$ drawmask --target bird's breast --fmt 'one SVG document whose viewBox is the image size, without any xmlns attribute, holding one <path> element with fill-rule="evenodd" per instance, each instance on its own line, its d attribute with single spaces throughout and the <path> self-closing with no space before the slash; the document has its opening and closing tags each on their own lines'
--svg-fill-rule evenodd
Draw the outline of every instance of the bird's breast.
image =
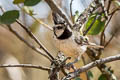
<svg viewBox="0 0 120 80">
<path fill-rule="evenodd" d="M 55 45 L 60 51 L 64 53 L 65 56 L 68 56 L 72 58 L 76 58 L 82 54 L 83 53 L 84 53 L 86 47 L 82 46 L 81 46 L 77 44 L 71 39 L 63 40 L 59 40 L 55 39 Z M 81 47 L 82 47 L 82 48 L 81 49 Z"/>
</svg>

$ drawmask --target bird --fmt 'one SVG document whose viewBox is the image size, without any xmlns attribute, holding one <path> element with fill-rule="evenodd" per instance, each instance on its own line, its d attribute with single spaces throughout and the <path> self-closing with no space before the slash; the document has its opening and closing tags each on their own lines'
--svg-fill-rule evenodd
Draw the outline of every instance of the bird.
<svg viewBox="0 0 120 80">
<path fill-rule="evenodd" d="M 82 56 L 83 52 L 84 54 L 87 48 L 88 43 L 89 45 L 88 40 L 89 39 L 85 36 L 80 35 L 80 33 L 76 31 L 72 31 L 69 27 L 69 26 L 62 17 L 58 14 L 54 12 L 52 14 L 54 23 L 55 25 L 53 28 L 55 45 L 60 51 L 64 53 L 65 56 L 71 57 L 71 58 L 70 62 L 71 60 L 74 64 L 75 63 L 80 60 L 81 54 Z"/>
<path fill-rule="evenodd" d="M 67 65 L 67 67 L 71 66 L 71 65 L 75 67 L 70 68 L 68 71 L 70 72 L 74 71 L 78 68 L 79 68 L 85 64 L 81 61 L 80 60 L 82 54 L 84 54 L 87 48 L 88 40 L 89 39 L 85 36 L 80 35 L 80 33 L 76 31 L 72 31 L 69 27 L 69 26 L 61 16 L 57 13 L 53 12 L 52 14 L 53 18 L 53 21 L 55 25 L 53 27 L 53 33 L 54 37 L 53 35 L 54 45 L 55 43 L 56 48 L 58 48 L 58 50 L 64 54 L 64 56 L 72 58 L 69 60 L 67 60 L 67 64 L 71 63 L 70 64 L 70 65 Z M 84 72 L 80 74 L 80 78 L 86 80 L 87 80 L 87 77 L 85 72 Z"/>
<path fill-rule="evenodd" d="M 103 46 L 95 45 L 97 44 L 93 43 L 90 42 L 88 37 L 86 36 L 82 36 L 84 35 L 80 34 L 80 32 L 73 30 L 72 30 L 62 17 L 57 13 L 53 12 L 52 14 L 54 23 L 56 25 L 53 27 L 54 37 L 54 43 L 56 47 L 57 47 L 59 51 L 64 53 L 65 56 L 70 57 L 71 57 L 71 60 L 67 62 L 69 62 L 73 63 L 73 64 L 78 62 L 81 58 L 82 55 L 86 52 L 87 48 L 94 48 L 98 49 L 100 48 L 104 48 Z"/>
</svg>

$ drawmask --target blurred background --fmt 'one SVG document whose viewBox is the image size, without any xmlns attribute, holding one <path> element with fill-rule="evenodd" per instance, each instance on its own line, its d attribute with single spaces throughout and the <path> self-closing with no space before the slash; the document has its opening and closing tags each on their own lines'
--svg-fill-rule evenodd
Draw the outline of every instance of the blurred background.
<svg viewBox="0 0 120 80">
<path fill-rule="evenodd" d="M 32 50 L 22 42 L 7 29 L 6 27 L 0 26 L 0 64 L 34 64 L 39 65 L 50 66 L 50 62 L 43 57 Z M 0 68 L 0 79 L 3 80 L 48 80 L 48 73 L 45 71 L 35 69 L 21 68 Z M 56 54 L 58 51 L 56 47 L 54 46 L 53 37 L 53 33 L 35 21 L 29 16 L 22 12 L 21 11 L 21 15 L 20 19 L 27 27 L 31 29 L 31 30 L 39 39 L 52 54 L 52 55 L 56 56 Z M 35 6 L 32 7 L 37 15 L 35 15 L 35 17 L 40 19 L 47 24 L 51 26 L 53 26 L 53 23 L 51 14 L 51 10 L 45 1 L 41 1 L 40 3 Z M 108 57 L 106 56 L 116 55 L 120 53 L 120 41 L 119 30 L 117 34 L 112 41 L 104 51 L 102 55 L 102 57 Z M 117 12 L 113 17 L 110 23 L 107 28 L 106 33 L 105 31 L 107 40 L 108 40 L 115 31 L 120 29 L 120 21 L 119 23 L 120 17 L 120 12 Z M 92 0 L 74 0 L 73 3 L 72 8 L 73 16 L 78 9 L 79 13 L 79 14 L 84 11 L 84 9 L 88 7 L 88 6 Z M 26 33 L 17 23 L 12 24 L 12 25 L 17 32 L 29 42 L 35 45 L 36 46 L 38 46 Z M 58 4 L 68 15 L 70 18 L 70 4 L 71 0 L 55 0 Z M 6 11 L 9 10 L 19 9 L 17 6 L 13 5 L 12 0 L 0 0 L 0 6 L 2 6 Z M 108 66 L 112 66 L 112 70 L 113 69 L 116 76 L 117 76 L 118 80 L 120 79 L 120 71 L 118 67 L 119 65 L 120 67 L 120 61 L 115 61 L 117 62 L 112 62 L 107 64 Z M 99 75 L 101 74 L 99 70 L 96 68 L 92 68 L 91 71 L 92 71 L 94 75 L 94 79 L 92 80 L 97 80 L 98 76 Z M 90 36 L 92 42 L 99 44 L 99 42 L 100 36 L 98 35 L 96 36 Z M 0 11 L 0 16 L 2 13 L 0 9 Z M 111 6 L 111 10 L 114 6 L 114 4 L 112 8 Z"/>
</svg>

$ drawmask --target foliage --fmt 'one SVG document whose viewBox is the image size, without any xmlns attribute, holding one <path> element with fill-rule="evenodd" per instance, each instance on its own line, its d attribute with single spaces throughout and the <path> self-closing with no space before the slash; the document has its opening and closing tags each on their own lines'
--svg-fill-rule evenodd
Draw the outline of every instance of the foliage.
<svg viewBox="0 0 120 80">
<path fill-rule="evenodd" d="M 24 3 L 25 6 L 34 6 L 40 2 L 42 0 L 14 0 L 13 3 L 15 4 Z"/>
<path fill-rule="evenodd" d="M 90 35 L 97 35 L 104 30 L 106 21 L 105 14 L 106 13 L 102 13 L 102 12 L 100 13 L 93 13 L 93 14 L 91 13 L 89 17 L 86 19 L 88 19 L 85 24 L 85 25 L 84 27 L 86 32 L 88 30 L 87 34 Z M 41 0 L 14 0 L 13 2 L 14 4 L 19 6 L 19 4 L 25 4 L 21 7 L 18 7 L 24 12 L 31 16 L 33 16 L 31 17 L 39 22 L 34 16 L 34 12 L 31 6 L 34 6 L 38 4 Z M 21 13 L 17 10 L 12 10 L 4 12 L 1 16 L 0 14 L 0 24 L 7 24 L 8 26 L 13 23 L 19 18 L 20 14 L 18 13 Z M 106 75 L 102 73 L 99 77 L 98 80 L 107 80 L 107 79 Z M 79 17 L 80 16 L 78 11 L 76 11 L 74 17 L 74 23 L 76 22 Z M 94 75 L 93 75 L 91 71 L 88 71 L 88 76 L 90 79 L 93 78 Z M 116 78 L 113 74 L 113 71 L 109 69 L 108 69 L 107 73 L 108 71 L 112 76 Z M 120 6 L 120 2 L 115 0 L 114 2 L 119 6 Z M 81 80 L 81 79 L 77 77 L 78 78 L 73 79 L 76 80 Z M 27 32 L 30 30 L 26 30 Z M 25 29 L 27 29 L 26 26 Z M 38 43 L 40 44 L 39 41 Z M 31 27 L 30 29 L 32 29 Z M 34 37 L 33 35 L 32 37 Z M 44 48 L 43 50 L 45 50 Z M 35 30 L 35 27 L 34 28 Z"/>
<path fill-rule="evenodd" d="M 103 19 L 104 18 L 104 14 L 101 15 L 97 13 L 96 14 L 93 14 L 89 17 L 87 22 L 85 26 L 85 30 L 87 30 L 91 26 L 92 23 L 94 24 L 92 26 L 90 29 L 87 34 L 89 34 L 89 35 L 96 35 L 103 31 L 105 23 L 106 20 Z M 96 19 L 95 22 L 93 23 L 94 19 Z M 102 19 L 103 19 L 103 20 Z"/>
<path fill-rule="evenodd" d="M 89 78 L 93 78 L 93 73 L 90 71 L 88 71 L 88 76 Z"/>
<path fill-rule="evenodd" d="M 7 24 L 13 24 L 11 23 L 15 22 L 15 20 L 19 18 L 19 11 L 17 10 L 10 10 L 12 11 L 8 11 L 3 14 L 0 18 L 0 23 Z"/>
<path fill-rule="evenodd" d="M 25 0 L 14 0 L 13 3 L 15 4 L 24 3 Z"/>
<path fill-rule="evenodd" d="M 33 6 L 39 3 L 41 0 L 25 0 L 24 3 L 24 5 L 29 6 Z"/>
<path fill-rule="evenodd" d="M 99 80 L 107 80 L 106 75 L 102 74 L 101 74 L 98 79 Z"/>
</svg>

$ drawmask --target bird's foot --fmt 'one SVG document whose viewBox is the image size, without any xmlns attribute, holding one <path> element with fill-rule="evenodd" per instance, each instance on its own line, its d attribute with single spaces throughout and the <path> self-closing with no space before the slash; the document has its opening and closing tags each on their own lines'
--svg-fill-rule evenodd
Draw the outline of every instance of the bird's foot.
<svg viewBox="0 0 120 80">
<path fill-rule="evenodd" d="M 69 70 L 72 68 L 75 72 L 76 71 L 76 67 L 74 66 L 74 62 L 70 62 L 66 64 L 65 67 L 68 71 Z"/>
</svg>

